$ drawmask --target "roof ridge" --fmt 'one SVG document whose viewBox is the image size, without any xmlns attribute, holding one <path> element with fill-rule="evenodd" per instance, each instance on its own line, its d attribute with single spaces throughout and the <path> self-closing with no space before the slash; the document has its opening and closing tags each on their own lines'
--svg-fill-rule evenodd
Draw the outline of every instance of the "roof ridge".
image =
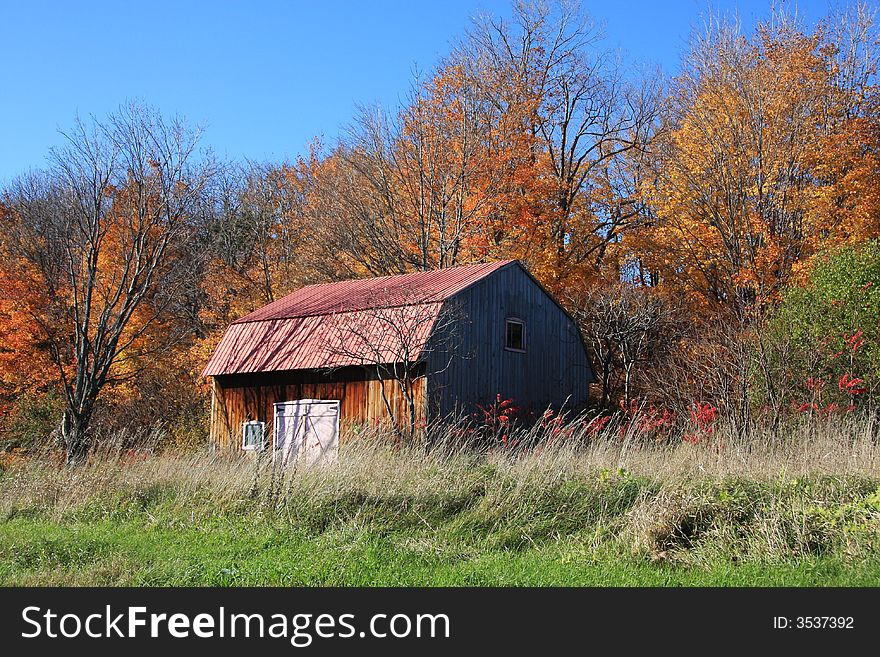
<svg viewBox="0 0 880 657">
<path fill-rule="evenodd" d="M 305 285 L 236 319 L 232 323 L 239 324 L 252 323 L 272 319 L 312 317 L 372 308 L 412 306 L 445 301 L 489 275 L 518 261 L 510 259 L 473 263 L 438 269 L 364 278 L 356 278 Z"/>
<path fill-rule="evenodd" d="M 242 324 L 272 321 L 282 321 L 292 319 L 311 317 L 323 317 L 333 315 L 341 315 L 368 311 L 372 310 L 389 309 L 436 304 L 445 302 L 447 299 L 429 299 L 427 300 L 389 305 L 352 308 L 347 310 L 329 311 L 310 312 L 297 315 L 286 315 L 282 317 L 276 317 L 262 318 L 247 320 L 246 315 L 237 320 L 233 320 L 230 324 Z"/>
<path fill-rule="evenodd" d="M 384 279 L 389 279 L 420 275 L 435 274 L 439 272 L 447 272 L 471 267 L 508 264 L 517 260 L 515 259 L 505 259 L 503 260 L 495 260 L 484 262 L 478 262 L 456 265 L 449 267 L 400 273 L 401 274 L 388 274 L 377 276 L 369 276 L 361 278 L 354 277 L 331 281 L 307 284 L 294 291 L 295 292 L 312 287 L 316 287 L 326 285 L 333 285 L 363 281 L 378 281 Z"/>
</svg>

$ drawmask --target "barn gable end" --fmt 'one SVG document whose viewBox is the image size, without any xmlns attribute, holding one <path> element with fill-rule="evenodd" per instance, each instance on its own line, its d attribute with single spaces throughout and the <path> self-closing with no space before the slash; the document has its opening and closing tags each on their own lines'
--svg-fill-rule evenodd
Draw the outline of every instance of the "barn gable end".
<svg viewBox="0 0 880 657">
<path fill-rule="evenodd" d="M 457 294 L 445 302 L 464 318 L 455 339 L 446 342 L 457 342 L 457 354 L 452 357 L 442 349 L 428 349 L 427 371 L 436 373 L 429 377 L 429 404 L 433 415 L 445 416 L 474 412 L 476 404 L 487 405 L 499 395 L 504 399 L 512 399 L 524 414 L 535 413 L 539 416 L 549 407 L 581 410 L 588 400 L 590 384 L 594 378 L 586 348 L 576 324 L 564 310 L 519 262 L 514 261 Z M 525 351 L 506 350 L 505 330 L 507 319 L 521 320 L 525 328 Z"/>
<path fill-rule="evenodd" d="M 488 404 L 498 395 L 512 400 L 525 411 L 540 414 L 548 407 L 572 409 L 585 405 L 593 375 L 581 336 L 570 317 L 518 261 L 506 261 L 391 277 L 308 286 L 238 320 L 229 327 L 203 374 L 212 378 L 211 441 L 221 447 L 241 447 L 242 424 L 249 421 L 265 422 L 270 446 L 274 404 L 302 399 L 338 400 L 341 426 L 387 423 L 389 405 L 399 425 L 407 414 L 407 401 L 399 382 L 381 375 L 360 358 L 361 347 L 328 350 L 328 329 L 342 318 L 353 328 L 336 332 L 336 341 L 363 335 L 382 338 L 382 324 L 373 311 L 390 308 L 404 317 L 427 313 L 428 323 L 417 326 L 412 387 L 416 424 L 461 412 L 472 413 L 478 404 Z M 525 349 L 506 349 L 506 320 L 515 318 L 524 328 Z"/>
</svg>

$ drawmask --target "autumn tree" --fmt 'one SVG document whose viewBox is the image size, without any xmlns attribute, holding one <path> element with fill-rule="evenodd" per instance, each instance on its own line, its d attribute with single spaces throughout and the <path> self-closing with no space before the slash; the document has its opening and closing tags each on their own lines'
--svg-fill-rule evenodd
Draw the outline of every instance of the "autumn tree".
<svg viewBox="0 0 880 657">
<path fill-rule="evenodd" d="M 627 79 L 619 61 L 601 48 L 599 32 L 577 5 L 570 3 L 517 3 L 514 24 L 484 18 L 429 77 L 415 80 L 407 101 L 395 112 L 363 107 L 340 145 L 297 172 L 297 181 L 306 191 L 304 209 L 325 250 L 323 261 L 338 260 L 346 275 L 380 275 L 435 268 L 494 258 L 524 258 L 540 278 L 557 289 L 581 283 L 603 270 L 623 232 L 640 213 L 638 158 L 622 156 L 645 148 L 656 112 L 657 83 L 636 84 Z M 316 267 L 328 267 L 315 257 Z"/>
<path fill-rule="evenodd" d="M 211 251 L 216 261 L 212 275 L 231 286 L 235 296 L 242 296 L 261 305 L 269 303 L 297 286 L 301 279 L 301 268 L 298 263 L 300 250 L 306 239 L 306 228 L 300 219 L 302 215 L 300 194 L 296 185 L 291 183 L 290 166 L 261 163 L 249 163 L 244 165 L 227 165 L 215 178 L 216 191 L 212 216 L 209 226 L 211 237 Z"/>
<path fill-rule="evenodd" d="M 577 298 L 569 298 L 567 305 L 573 309 L 573 313 L 590 348 L 600 380 L 600 406 L 609 408 L 619 392 L 622 403 L 627 404 L 638 392 L 636 375 L 650 366 L 658 364 L 669 351 L 675 348 L 678 336 L 675 318 L 675 309 L 652 289 L 627 283 L 619 283 L 606 287 L 598 287 Z"/>
<path fill-rule="evenodd" d="M 584 281 L 584 271 L 593 274 L 604 266 L 609 246 L 617 242 L 630 221 L 640 216 L 640 200 L 628 182 L 638 171 L 625 167 L 625 154 L 642 151 L 650 139 L 657 110 L 657 81 L 650 75 L 640 82 L 627 79 L 622 62 L 601 45 L 602 33 L 577 2 L 516 2 L 511 23 L 487 16 L 477 22 L 460 48 L 460 56 L 469 63 L 473 84 L 487 99 L 495 114 L 489 117 L 497 129 L 518 131 L 529 155 L 523 166 L 529 176 L 517 190 L 529 206 L 516 210 L 528 225 L 521 255 L 529 260 L 537 275 L 557 289 L 567 284 Z M 514 207 L 523 204 L 510 197 Z M 634 153 L 629 162 L 638 161 Z"/>
<path fill-rule="evenodd" d="M 4 291 L 0 302 L 0 389 L 4 401 L 21 394 L 44 390 L 56 381 L 56 371 L 49 354 L 48 345 L 38 323 L 33 320 L 33 311 L 49 307 L 50 294 L 41 284 L 38 269 L 29 261 L 18 254 L 15 245 L 15 233 L 18 219 L 14 211 L 0 204 L 0 288 Z M 28 362 L 28 368 L 21 367 L 22 362 Z"/>
<path fill-rule="evenodd" d="M 744 36 L 736 23 L 712 21 L 703 33 L 695 35 L 683 72 L 673 83 L 654 148 L 653 173 L 643 188 L 649 207 L 640 255 L 665 283 L 683 291 L 705 309 L 720 305 L 733 310 L 741 320 L 761 315 L 803 263 L 822 248 L 841 241 L 864 240 L 879 230 L 877 209 L 868 190 L 876 176 L 877 116 L 869 111 L 876 60 L 869 47 L 872 38 L 863 25 L 852 34 L 857 43 L 835 43 L 825 25 L 808 34 L 790 17 L 781 13 L 759 26 L 753 39 Z M 842 50 L 858 54 L 868 65 L 845 74 L 839 60 Z"/>
<path fill-rule="evenodd" d="M 52 152 L 48 171 L 12 186 L 5 201 L 16 218 L 11 249 L 36 272 L 38 285 L 50 295 L 44 307 L 32 307 L 30 316 L 43 332 L 62 383 L 65 401 L 61 430 L 70 464 L 83 460 L 91 444 L 90 426 L 99 396 L 106 387 L 123 382 L 151 363 L 149 358 L 180 336 L 168 330 L 169 309 L 180 302 L 194 281 L 194 216 L 212 169 L 207 161 L 194 164 L 199 132 L 137 104 L 129 104 L 103 122 L 77 122 L 64 147 Z M 143 340 L 149 333 L 155 341 Z M 152 330 L 164 324 L 164 330 Z"/>
<path fill-rule="evenodd" d="M 329 244 L 352 263 L 352 267 L 373 274 L 389 274 L 448 267 L 486 257 L 484 231 L 487 215 L 496 202 L 506 168 L 493 145 L 493 136 L 483 117 L 481 101 L 456 63 L 445 63 L 428 81 L 415 80 L 408 103 L 394 115 L 378 108 L 361 108 L 346 138 L 314 171 L 313 200 L 307 205 L 316 225 L 328 228 Z M 346 218 L 342 221 L 328 221 L 327 212 Z"/>
</svg>

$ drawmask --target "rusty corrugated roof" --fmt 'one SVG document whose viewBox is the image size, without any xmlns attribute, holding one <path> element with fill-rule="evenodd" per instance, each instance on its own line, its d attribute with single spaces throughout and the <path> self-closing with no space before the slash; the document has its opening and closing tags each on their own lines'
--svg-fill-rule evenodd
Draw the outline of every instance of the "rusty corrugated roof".
<svg viewBox="0 0 880 657">
<path fill-rule="evenodd" d="M 511 262 L 503 261 L 426 272 L 307 286 L 245 316 L 230 325 L 203 372 L 203 376 L 303 369 L 320 369 L 354 365 L 399 362 L 404 359 L 418 360 L 445 300 Z"/>
<path fill-rule="evenodd" d="M 391 306 L 433 302 L 445 300 L 512 261 L 498 261 L 402 275 L 351 280 L 306 286 L 239 319 L 234 323 L 239 323 L 282 318 L 302 317 L 367 309 L 379 306 Z"/>
</svg>

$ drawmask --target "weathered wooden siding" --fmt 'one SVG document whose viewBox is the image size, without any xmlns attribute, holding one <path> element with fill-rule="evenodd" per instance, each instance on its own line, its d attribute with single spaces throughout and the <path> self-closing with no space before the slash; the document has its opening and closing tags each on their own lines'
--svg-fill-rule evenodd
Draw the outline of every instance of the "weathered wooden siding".
<svg viewBox="0 0 880 657">
<path fill-rule="evenodd" d="M 270 442 L 274 423 L 274 403 L 302 399 L 332 399 L 340 401 L 340 422 L 342 426 L 357 424 L 378 424 L 388 422 L 388 415 L 382 395 L 382 385 L 399 421 L 405 424 L 409 417 L 404 396 L 397 381 L 362 380 L 303 382 L 301 377 L 289 376 L 279 373 L 269 379 L 260 381 L 256 384 L 234 377 L 213 377 L 210 431 L 211 443 L 224 448 L 240 448 L 242 423 L 249 420 L 264 421 Z M 417 423 L 424 422 L 424 401 L 425 379 L 421 377 L 414 381 L 413 389 L 417 412 Z"/>
<path fill-rule="evenodd" d="M 472 413 L 476 403 L 488 404 L 499 394 L 504 398 L 511 398 L 526 413 L 540 414 L 549 407 L 580 410 L 588 400 L 590 383 L 593 377 L 586 350 L 578 330 L 573 321 L 541 287 L 517 264 L 513 263 L 463 291 L 446 303 L 463 318 L 458 324 L 457 355 L 451 358 L 443 349 L 432 350 L 428 356 L 427 373 L 430 394 L 428 404 L 432 416 L 444 417 L 457 412 Z M 505 350 L 505 320 L 511 316 L 525 322 L 526 353 Z M 435 336 L 434 341 L 444 342 L 442 338 Z"/>
</svg>

